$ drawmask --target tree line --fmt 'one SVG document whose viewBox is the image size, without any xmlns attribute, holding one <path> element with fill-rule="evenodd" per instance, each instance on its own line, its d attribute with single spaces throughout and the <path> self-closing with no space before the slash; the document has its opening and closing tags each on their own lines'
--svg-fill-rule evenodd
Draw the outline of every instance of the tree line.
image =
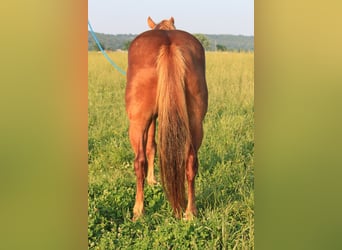
<svg viewBox="0 0 342 250">
<path fill-rule="evenodd" d="M 229 35 L 217 35 L 197 34 L 193 34 L 202 44 L 206 51 L 254 51 L 254 36 Z M 106 50 L 127 50 L 131 42 L 137 35 L 129 34 L 112 35 L 100 33 L 95 33 L 97 37 L 100 42 L 102 48 Z M 94 50 L 98 51 L 99 49 L 93 38 L 88 31 L 88 50 Z"/>
</svg>

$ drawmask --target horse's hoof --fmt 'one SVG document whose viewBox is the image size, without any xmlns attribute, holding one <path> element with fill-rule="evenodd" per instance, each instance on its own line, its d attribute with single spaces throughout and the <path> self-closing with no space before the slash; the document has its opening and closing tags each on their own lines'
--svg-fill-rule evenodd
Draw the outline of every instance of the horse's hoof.
<svg viewBox="0 0 342 250">
<path fill-rule="evenodd" d="M 153 186 L 157 185 L 158 183 L 154 177 L 152 178 L 147 179 L 147 181 L 148 185 Z"/>
<path fill-rule="evenodd" d="M 197 211 L 192 211 L 194 212 L 188 211 L 187 211 L 184 213 L 183 220 L 187 221 L 191 221 L 196 217 L 197 213 Z"/>
<path fill-rule="evenodd" d="M 132 221 L 134 222 L 138 220 L 139 218 L 143 216 L 144 212 L 144 208 L 142 207 L 143 208 L 136 206 L 135 206 L 133 210 L 133 216 Z"/>
<path fill-rule="evenodd" d="M 142 214 L 134 214 L 132 220 L 134 222 L 135 222 L 141 218 L 142 216 Z"/>
</svg>

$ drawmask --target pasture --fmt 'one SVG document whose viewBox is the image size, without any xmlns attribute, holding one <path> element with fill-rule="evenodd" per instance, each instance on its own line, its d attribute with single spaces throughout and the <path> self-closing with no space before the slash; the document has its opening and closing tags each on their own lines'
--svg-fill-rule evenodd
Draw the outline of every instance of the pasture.
<svg viewBox="0 0 342 250">
<path fill-rule="evenodd" d="M 88 249 L 254 249 L 254 68 L 254 53 L 206 52 L 206 74 L 209 96 L 208 112 L 204 122 L 204 138 L 199 153 L 199 168 L 196 180 L 196 202 L 199 214 L 192 222 L 175 219 L 160 184 L 152 187 L 145 184 L 145 215 L 136 222 L 131 221 L 135 195 L 135 176 L 133 166 L 133 154 L 128 137 L 128 121 L 125 111 L 124 97 L 126 82 L 126 78 L 113 68 L 101 53 L 89 52 L 88 59 L 88 229 Z M 108 54 L 122 69 L 127 70 L 127 52 L 113 52 Z M 155 160 L 156 179 L 160 182 L 158 168 Z"/>
</svg>

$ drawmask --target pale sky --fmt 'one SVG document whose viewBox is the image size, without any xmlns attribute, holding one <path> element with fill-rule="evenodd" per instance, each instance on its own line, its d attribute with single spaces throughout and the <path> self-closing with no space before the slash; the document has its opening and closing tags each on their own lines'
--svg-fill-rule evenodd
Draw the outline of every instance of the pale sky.
<svg viewBox="0 0 342 250">
<path fill-rule="evenodd" d="M 150 16 L 157 23 L 164 19 L 169 19 L 172 15 L 175 20 L 175 28 L 187 31 L 191 33 L 219 34 L 245 35 L 254 36 L 254 0 L 208 0 L 204 1 L 198 0 L 170 0 L 166 1 L 162 0 L 122 0 L 118 1 L 108 0 L 88 0 L 88 18 L 95 32 L 110 34 L 138 34 L 149 29 L 147 25 L 147 17 Z"/>
</svg>

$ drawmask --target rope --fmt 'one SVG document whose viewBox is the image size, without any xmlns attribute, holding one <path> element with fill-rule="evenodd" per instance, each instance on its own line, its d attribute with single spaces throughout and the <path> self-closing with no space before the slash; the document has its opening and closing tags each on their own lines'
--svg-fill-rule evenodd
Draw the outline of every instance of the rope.
<svg viewBox="0 0 342 250">
<path fill-rule="evenodd" d="M 103 49 L 94 32 L 91 25 L 89 19 L 88 21 L 88 25 L 90 29 L 91 34 L 100 50 L 101 50 L 102 53 L 106 58 L 112 65 L 115 69 L 119 71 L 122 75 L 126 76 L 126 72 L 119 67 L 116 63 L 114 63 L 108 55 Z"/>
</svg>

